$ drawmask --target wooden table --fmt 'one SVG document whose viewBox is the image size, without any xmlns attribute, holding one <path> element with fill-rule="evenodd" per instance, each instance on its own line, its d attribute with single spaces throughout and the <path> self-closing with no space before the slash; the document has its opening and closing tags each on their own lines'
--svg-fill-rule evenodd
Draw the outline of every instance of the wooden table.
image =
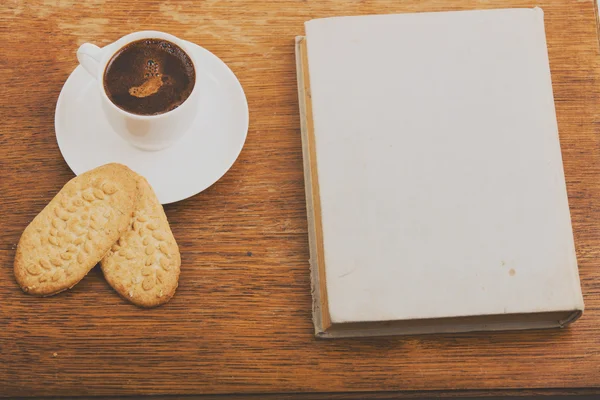
<svg viewBox="0 0 600 400">
<path fill-rule="evenodd" d="M 593 0 L 501 1 L 341 1 L 88 1 L 60 0 L 44 1 L 4 0 L 0 6 L 0 89 L 0 283 L 0 393 L 6 396 L 273 393 L 302 392 L 293 397 L 322 398 L 325 394 L 359 392 L 380 398 L 421 395 L 514 394 L 542 393 L 599 392 L 600 376 L 600 62 Z M 584 317 L 569 329 L 515 333 L 491 333 L 324 341 L 313 338 L 307 235 L 294 55 L 294 36 L 303 34 L 303 22 L 312 18 L 339 15 L 507 7 L 536 5 L 544 7 L 557 113 L 586 310 Z M 122 301 L 105 282 L 98 267 L 71 291 L 44 300 L 22 294 L 13 279 L 12 268 L 15 246 L 23 229 L 72 175 L 59 153 L 54 134 L 54 109 L 61 86 L 76 65 L 75 49 L 86 40 L 102 46 L 129 32 L 150 28 L 164 30 L 202 45 L 227 62 L 246 89 L 251 121 L 246 145 L 237 162 L 222 180 L 196 197 L 165 207 L 184 259 L 179 289 L 172 302 L 161 308 L 143 311 Z"/>
</svg>

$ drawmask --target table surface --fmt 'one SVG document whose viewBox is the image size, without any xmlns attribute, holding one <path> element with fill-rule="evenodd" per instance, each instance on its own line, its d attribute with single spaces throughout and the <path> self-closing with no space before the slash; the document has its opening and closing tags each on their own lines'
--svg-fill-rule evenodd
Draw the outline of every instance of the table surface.
<svg viewBox="0 0 600 400">
<path fill-rule="evenodd" d="M 600 387 L 600 62 L 593 1 L 419 1 L 215 1 L 34 1 L 6 0 L 0 5 L 1 77 L 0 170 L 0 358 L 0 394 L 7 396 L 323 392 L 389 392 L 440 391 L 525 390 Z M 306 216 L 294 54 L 294 36 L 303 34 L 303 22 L 312 18 L 340 15 L 535 6 L 544 8 L 556 107 L 586 311 L 578 322 L 564 330 L 442 335 L 325 341 L 313 338 Z M 54 135 L 54 109 L 61 86 L 76 65 L 75 50 L 84 41 L 104 45 L 129 32 L 151 28 L 166 31 L 206 47 L 232 67 L 246 91 L 251 114 L 247 143 L 235 165 L 220 181 L 201 194 L 165 208 L 183 255 L 180 287 L 172 301 L 159 309 L 141 310 L 121 300 L 106 283 L 97 267 L 72 290 L 44 300 L 23 294 L 13 279 L 12 264 L 16 245 L 23 229 L 72 175 L 61 156 Z"/>
</svg>

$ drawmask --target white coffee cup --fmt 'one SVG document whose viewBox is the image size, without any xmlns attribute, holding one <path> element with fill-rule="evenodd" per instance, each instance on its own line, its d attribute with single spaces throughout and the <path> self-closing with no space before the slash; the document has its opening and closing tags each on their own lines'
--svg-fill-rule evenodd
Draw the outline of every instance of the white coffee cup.
<svg viewBox="0 0 600 400">
<path fill-rule="evenodd" d="M 116 132 L 133 145 L 141 149 L 151 151 L 159 150 L 169 147 L 183 135 L 193 122 L 197 112 L 199 93 L 198 83 L 200 82 L 197 59 L 186 42 L 172 35 L 156 31 L 140 31 L 129 34 L 102 48 L 92 44 L 86 43 L 80 46 L 77 52 L 77 58 L 82 67 L 95 78 L 97 86 L 100 92 L 102 107 L 107 119 Z M 194 65 L 195 75 L 195 84 L 189 96 L 183 103 L 173 110 L 158 115 L 139 115 L 128 112 L 115 105 L 106 94 L 104 87 L 104 75 L 107 64 L 118 51 L 128 44 L 141 39 L 164 39 L 180 47 L 189 57 Z"/>
</svg>

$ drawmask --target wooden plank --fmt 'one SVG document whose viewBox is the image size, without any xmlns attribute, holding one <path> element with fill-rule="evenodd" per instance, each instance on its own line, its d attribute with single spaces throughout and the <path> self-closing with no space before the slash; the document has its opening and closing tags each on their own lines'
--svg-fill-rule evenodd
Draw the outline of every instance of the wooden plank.
<svg viewBox="0 0 600 400">
<path fill-rule="evenodd" d="M 162 395 L 152 396 L 152 400 L 190 400 L 194 399 L 203 400 L 270 400 L 274 399 L 282 400 L 361 400 L 366 398 L 383 400 L 402 399 L 434 400 L 439 399 L 460 399 L 465 400 L 481 398 L 488 400 L 499 400 L 523 398 L 524 396 L 535 397 L 543 396 L 545 400 L 579 399 L 583 396 L 592 396 L 600 394 L 600 389 L 573 388 L 573 389 L 494 390 L 479 391 L 475 390 L 437 391 L 406 391 L 394 392 L 390 391 L 370 392 L 326 392 L 304 393 L 266 393 L 250 394 L 246 393 L 206 395 Z M 110 400 L 122 397 L 90 396 L 88 397 L 70 397 L 69 400 Z M 44 397 L 45 400 L 62 400 L 62 398 L 50 397 Z M 26 399 L 22 397 L 14 400 Z"/>
<path fill-rule="evenodd" d="M 139 1 L 93 0 L 88 2 L 8 0 L 0 5 L 0 38 L 4 46 L 0 66 L 2 81 L 0 140 L 0 339 L 0 392 L 1 396 L 185 394 L 320 392 L 352 392 L 445 391 L 524 390 L 524 395 L 537 388 L 598 388 L 600 381 L 600 63 L 593 1 L 425 0 L 305 1 Z M 558 121 L 586 310 L 582 319 L 565 330 L 321 341 L 313 337 L 306 216 L 293 38 L 304 33 L 303 21 L 327 16 L 539 5 L 544 9 Z M 24 227 L 72 175 L 60 155 L 54 136 L 54 109 L 61 86 L 76 65 L 75 50 L 84 41 L 104 45 L 129 32 L 149 28 L 166 31 L 206 47 L 228 63 L 245 88 L 250 108 L 250 127 L 245 149 L 229 173 L 209 190 L 166 209 L 182 251 L 181 287 L 170 304 L 155 310 L 140 310 L 123 302 L 95 270 L 71 291 L 45 300 L 26 296 L 18 289 L 11 272 L 15 246 Z"/>
</svg>

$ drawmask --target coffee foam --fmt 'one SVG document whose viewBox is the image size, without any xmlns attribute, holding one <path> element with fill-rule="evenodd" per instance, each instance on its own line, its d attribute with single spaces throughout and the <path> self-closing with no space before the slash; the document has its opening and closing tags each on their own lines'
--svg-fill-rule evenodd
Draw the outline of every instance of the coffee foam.
<svg viewBox="0 0 600 400">
<path fill-rule="evenodd" d="M 161 70 L 159 63 L 153 60 L 149 59 L 146 63 L 145 68 L 145 72 L 144 76 L 146 79 L 142 85 L 130 87 L 129 90 L 130 95 L 140 98 L 146 97 L 155 94 L 163 85 L 169 79 L 164 79 L 169 77 L 166 76 L 162 77 Z"/>
<path fill-rule="evenodd" d="M 129 94 L 136 97 L 141 98 L 156 94 L 163 84 L 162 80 L 160 76 L 152 76 L 143 83 L 142 85 L 129 88 Z"/>
</svg>

